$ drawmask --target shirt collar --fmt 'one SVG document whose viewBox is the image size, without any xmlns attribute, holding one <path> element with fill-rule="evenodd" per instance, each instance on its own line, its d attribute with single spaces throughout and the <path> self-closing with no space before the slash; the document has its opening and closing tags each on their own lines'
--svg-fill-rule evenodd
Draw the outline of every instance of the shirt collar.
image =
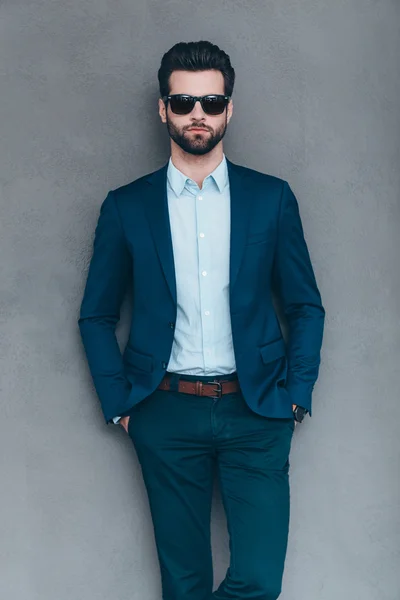
<svg viewBox="0 0 400 600">
<path fill-rule="evenodd" d="M 177 169 L 173 163 L 171 157 L 170 157 L 168 165 L 167 175 L 168 181 L 172 189 L 177 196 L 181 195 L 187 183 L 190 185 L 190 178 Z M 211 174 L 206 177 L 203 183 L 203 187 L 206 185 L 209 179 L 213 179 L 220 193 L 222 192 L 228 183 L 228 171 L 226 158 L 224 154 L 221 162 Z"/>
</svg>

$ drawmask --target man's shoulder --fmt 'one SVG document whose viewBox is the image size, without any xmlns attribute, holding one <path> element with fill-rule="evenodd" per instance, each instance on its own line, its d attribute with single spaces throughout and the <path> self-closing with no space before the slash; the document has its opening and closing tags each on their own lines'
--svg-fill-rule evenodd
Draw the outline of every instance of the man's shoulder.
<svg viewBox="0 0 400 600">
<path fill-rule="evenodd" d="M 127 196 L 131 198 L 133 196 L 143 191 L 143 189 L 147 187 L 150 180 L 155 176 L 163 171 L 167 167 L 164 164 L 162 167 L 154 171 L 146 173 L 145 175 L 140 176 L 134 180 L 111 190 L 114 195 L 118 198 L 122 198 Z"/>
<path fill-rule="evenodd" d="M 238 172 L 244 176 L 250 178 L 254 182 L 261 185 L 279 187 L 277 188 L 281 189 L 286 180 L 276 176 L 242 165 L 231 163 Z"/>
<path fill-rule="evenodd" d="M 147 196 L 148 193 L 151 188 L 150 184 L 152 180 L 163 173 L 167 165 L 164 164 L 161 168 L 141 176 L 132 181 L 110 190 L 110 193 L 113 197 L 120 211 L 125 209 L 143 205 L 143 201 Z"/>
</svg>

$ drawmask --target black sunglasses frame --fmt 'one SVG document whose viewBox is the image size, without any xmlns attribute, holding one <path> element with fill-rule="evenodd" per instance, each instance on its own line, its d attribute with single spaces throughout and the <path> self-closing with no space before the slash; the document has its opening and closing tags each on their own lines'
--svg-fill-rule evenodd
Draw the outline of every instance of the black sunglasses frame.
<svg viewBox="0 0 400 600">
<path fill-rule="evenodd" d="M 210 115 L 215 116 L 219 115 L 223 113 L 231 98 L 231 96 L 227 96 L 220 94 L 210 94 L 203 96 L 193 96 L 186 94 L 175 94 L 162 97 L 163 101 L 167 104 L 168 101 L 174 98 L 178 98 L 182 97 L 189 98 L 192 104 L 191 108 L 187 112 L 183 112 L 175 113 L 173 114 L 185 115 L 190 114 L 194 108 L 197 101 L 200 101 L 202 108 L 205 113 Z M 217 113 L 208 112 L 206 109 L 204 100 L 208 98 L 216 98 L 225 100 L 224 107 L 222 111 Z M 171 105 L 171 110 L 173 111 Z"/>
</svg>

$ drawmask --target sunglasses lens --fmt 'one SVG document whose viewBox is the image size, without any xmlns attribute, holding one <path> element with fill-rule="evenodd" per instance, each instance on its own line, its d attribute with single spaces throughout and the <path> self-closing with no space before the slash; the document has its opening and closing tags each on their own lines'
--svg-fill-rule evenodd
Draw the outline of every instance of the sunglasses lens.
<svg viewBox="0 0 400 600">
<path fill-rule="evenodd" d="M 225 108 L 226 104 L 225 98 L 222 96 L 209 96 L 204 98 L 202 104 L 204 112 L 210 115 L 217 115 L 222 114 Z"/>
<path fill-rule="evenodd" d="M 193 100 L 188 96 L 173 96 L 170 100 L 170 106 L 173 113 L 181 115 L 189 114 L 193 110 L 194 104 Z"/>
</svg>

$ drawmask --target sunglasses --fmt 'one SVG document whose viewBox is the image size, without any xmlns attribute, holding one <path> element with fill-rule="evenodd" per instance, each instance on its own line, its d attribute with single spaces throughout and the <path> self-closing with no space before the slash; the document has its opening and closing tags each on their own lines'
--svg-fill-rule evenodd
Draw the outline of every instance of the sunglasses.
<svg viewBox="0 0 400 600">
<path fill-rule="evenodd" d="M 200 101 L 203 111 L 209 115 L 218 115 L 222 114 L 230 100 L 230 96 L 219 95 L 193 96 L 182 94 L 177 94 L 173 95 L 165 96 L 161 99 L 163 99 L 166 104 L 169 101 L 172 112 L 179 115 L 187 115 L 192 111 L 197 101 Z"/>
</svg>

